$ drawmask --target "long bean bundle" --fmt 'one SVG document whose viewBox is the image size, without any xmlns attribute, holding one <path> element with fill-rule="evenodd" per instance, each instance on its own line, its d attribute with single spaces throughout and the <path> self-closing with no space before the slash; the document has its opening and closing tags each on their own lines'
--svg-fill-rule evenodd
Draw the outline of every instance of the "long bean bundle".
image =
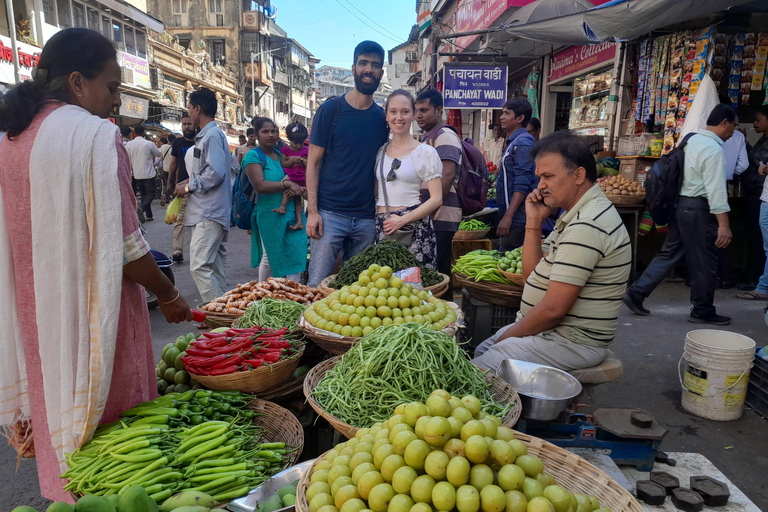
<svg viewBox="0 0 768 512">
<path fill-rule="evenodd" d="M 354 284 L 358 279 L 361 272 L 365 271 L 373 264 L 390 267 L 395 271 L 413 267 L 420 267 L 422 287 L 427 287 L 440 283 L 443 279 L 437 271 L 428 267 L 421 267 L 414 254 L 406 247 L 390 240 L 386 240 L 370 246 L 355 256 L 349 259 L 341 268 L 337 276 L 328 286 L 337 289 Z"/>
<path fill-rule="evenodd" d="M 484 412 L 503 418 L 512 404 L 502 404 L 495 401 L 489 390 L 490 386 L 481 370 L 472 364 L 463 350 L 446 334 L 415 323 L 405 323 L 382 327 L 365 336 L 343 356 L 341 360 L 318 384 L 312 396 L 327 411 L 344 422 L 357 427 L 365 428 L 389 418 L 397 405 L 409 402 L 424 402 L 435 389 L 443 389 L 456 396 L 473 395 L 481 400 Z"/>
<path fill-rule="evenodd" d="M 498 251 L 476 250 L 468 253 L 458 259 L 452 269 L 453 272 L 463 274 L 476 281 L 489 281 L 501 284 L 512 284 L 498 269 L 498 267 L 501 256 Z"/>
<path fill-rule="evenodd" d="M 257 325 L 264 328 L 277 329 L 285 327 L 291 330 L 295 329 L 297 321 L 306 307 L 306 305 L 295 302 L 291 300 L 279 300 L 271 298 L 264 298 L 248 306 L 242 318 L 238 322 L 240 328 L 249 328 Z"/>
</svg>

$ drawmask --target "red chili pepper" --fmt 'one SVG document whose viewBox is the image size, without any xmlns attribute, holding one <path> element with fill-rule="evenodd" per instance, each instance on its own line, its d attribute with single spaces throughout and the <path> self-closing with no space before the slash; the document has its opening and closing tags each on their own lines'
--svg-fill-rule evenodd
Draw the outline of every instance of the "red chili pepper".
<svg viewBox="0 0 768 512">
<path fill-rule="evenodd" d="M 206 339 L 205 341 L 190 344 L 198 348 L 209 349 L 215 349 L 213 348 L 224 346 L 228 344 L 227 338 L 223 337 L 219 338 Z"/>
<path fill-rule="evenodd" d="M 245 331 L 245 329 L 234 328 L 230 328 L 232 329 L 227 330 L 225 334 L 230 337 L 233 337 L 238 335 Z"/>
<path fill-rule="evenodd" d="M 223 346 L 212 348 L 219 354 L 230 354 L 242 350 L 247 349 L 253 346 L 253 342 L 249 339 L 245 339 L 240 341 Z"/>
<path fill-rule="evenodd" d="M 226 355 L 221 354 L 214 357 L 211 357 L 204 361 L 200 361 L 198 364 L 199 367 L 204 368 L 210 368 L 215 365 L 227 359 Z"/>
<path fill-rule="evenodd" d="M 192 313 L 193 321 L 198 322 L 204 322 L 206 318 L 206 314 L 200 311 L 192 309 L 191 312 Z"/>
<path fill-rule="evenodd" d="M 274 348 L 287 349 L 291 347 L 290 343 L 287 341 L 283 341 L 279 340 L 277 341 L 269 341 L 264 343 L 263 347 L 266 348 Z"/>
<path fill-rule="evenodd" d="M 263 365 L 264 361 L 263 359 L 243 359 L 242 363 L 246 365 L 250 366 L 255 369 Z"/>
<path fill-rule="evenodd" d="M 226 375 L 234 373 L 238 371 L 237 366 L 231 365 L 232 366 L 227 366 L 223 368 L 214 369 L 209 371 L 207 375 L 213 376 Z"/>
<path fill-rule="evenodd" d="M 195 347 L 190 346 L 185 350 L 188 355 L 212 357 L 215 357 L 218 353 L 213 350 Z"/>
<path fill-rule="evenodd" d="M 268 353 L 261 354 L 263 357 L 264 362 L 274 363 L 278 362 L 281 358 L 281 354 L 278 352 L 266 352 Z"/>
<path fill-rule="evenodd" d="M 224 361 L 220 362 L 210 368 L 216 369 L 228 366 L 235 365 L 239 364 L 242 360 L 242 355 L 239 354 L 228 358 Z"/>
<path fill-rule="evenodd" d="M 209 357 L 205 357 L 189 355 L 181 359 L 186 364 L 190 364 L 198 366 L 203 363 L 207 363 L 211 358 Z"/>
<path fill-rule="evenodd" d="M 226 338 L 226 333 L 218 332 L 209 332 L 207 333 L 203 333 L 203 337 L 210 339 L 217 338 Z M 199 342 L 200 338 L 198 338 Z"/>
<path fill-rule="evenodd" d="M 282 353 L 282 349 L 278 348 L 260 347 L 257 351 L 258 354 L 265 353 L 269 353 L 273 352 Z"/>
</svg>

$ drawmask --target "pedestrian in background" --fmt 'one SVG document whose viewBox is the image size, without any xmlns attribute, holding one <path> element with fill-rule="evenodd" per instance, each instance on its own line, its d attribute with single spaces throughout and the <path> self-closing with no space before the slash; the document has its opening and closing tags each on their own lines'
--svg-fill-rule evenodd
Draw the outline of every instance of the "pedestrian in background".
<svg viewBox="0 0 768 512">
<path fill-rule="evenodd" d="M 171 160 L 170 160 L 168 180 L 166 189 L 168 197 L 174 197 L 177 183 L 186 181 L 190 178 L 186 169 L 185 156 L 189 148 L 194 146 L 194 139 L 196 132 L 195 128 L 188 114 L 184 114 L 181 118 L 181 123 L 183 136 L 174 140 L 170 153 Z M 173 231 L 173 249 L 172 260 L 179 263 L 183 261 L 184 241 L 185 234 L 184 217 L 186 212 L 187 202 L 187 197 L 180 197 L 180 205 Z"/>
<path fill-rule="evenodd" d="M 311 257 L 309 265 L 309 286 L 316 286 L 333 272 L 340 253 L 344 262 L 373 243 L 375 235 L 374 163 L 378 150 L 386 140 L 388 132 L 383 109 L 373 102 L 373 95 L 378 88 L 383 75 L 384 49 L 374 41 L 362 41 L 354 50 L 352 70 L 355 88 L 345 95 L 328 100 L 319 107 L 315 116 L 311 133 L 306 175 L 308 200 L 306 231 L 311 240 Z"/>
<path fill-rule="evenodd" d="M 153 214 L 151 204 L 155 197 L 155 192 L 157 187 L 156 180 L 156 172 L 154 159 L 161 156 L 161 152 L 155 143 L 145 138 L 145 127 L 142 125 L 137 125 L 134 129 L 136 137 L 125 146 L 129 156 L 133 173 L 133 177 L 141 199 L 140 207 L 144 214 L 146 221 L 153 221 Z"/>
<path fill-rule="evenodd" d="M 749 164 L 746 143 L 744 134 L 737 129 L 730 138 L 724 142 L 722 146 L 726 164 L 726 186 L 733 182 L 734 176 L 740 175 L 748 169 Z M 733 271 L 733 258 L 730 252 L 730 247 L 718 248 L 718 263 L 717 276 L 720 289 L 729 289 L 735 286 Z"/>
<path fill-rule="evenodd" d="M 243 159 L 248 152 L 256 147 L 257 147 L 256 140 L 256 134 L 255 130 L 251 127 L 249 127 L 246 132 L 247 137 L 240 136 L 244 142 L 237 148 L 236 153 L 237 161 L 241 164 Z"/>
<path fill-rule="evenodd" d="M 187 197 L 187 207 L 184 216 L 184 225 L 192 228 L 190 247 L 190 271 L 203 301 L 208 302 L 223 294 L 227 290 L 226 269 L 227 254 L 225 245 L 230 227 L 232 202 L 230 172 L 232 155 L 225 135 L 215 122 L 218 105 L 215 94 L 208 88 L 200 88 L 190 95 L 188 108 L 190 119 L 200 132 L 195 136 L 194 146 L 185 153 L 185 164 L 189 179 L 176 185 L 176 196 Z"/>
<path fill-rule="evenodd" d="M 525 238 L 525 227 L 526 219 L 525 200 L 528 194 L 535 188 L 538 181 L 535 175 L 535 163 L 530 153 L 536 139 L 526 130 L 532 115 L 532 106 L 526 99 L 518 97 L 509 100 L 505 103 L 500 120 L 507 137 L 507 143 L 499 170 L 497 185 L 497 200 L 499 207 L 499 223 L 497 229 L 501 251 L 510 251 L 522 246 Z"/>
<path fill-rule="evenodd" d="M 439 91 L 428 89 L 418 95 L 416 99 L 416 122 L 425 133 L 421 140 L 430 145 L 437 151 L 441 161 L 442 204 L 439 209 L 431 214 L 436 237 L 437 259 L 437 272 L 451 275 L 452 238 L 458 229 L 462 216 L 462 212 L 454 182 L 462 159 L 462 145 L 455 128 L 443 122 L 443 98 Z M 430 197 L 429 190 L 423 184 L 421 195 L 422 202 L 428 201 Z M 453 292 L 449 283 L 448 297 Z"/>
<path fill-rule="evenodd" d="M 248 152 L 243 161 L 243 166 L 250 181 L 258 194 L 252 215 L 251 264 L 253 268 L 258 268 L 259 281 L 265 281 L 270 277 L 285 277 L 296 282 L 300 282 L 300 274 L 306 269 L 307 251 L 307 233 L 302 229 L 293 229 L 293 218 L 302 219 L 303 210 L 293 200 L 287 203 L 287 212 L 276 212 L 286 192 L 291 197 L 300 197 L 306 189 L 292 180 L 285 172 L 281 160 L 285 157 L 275 148 L 279 134 L 273 121 L 267 118 L 258 118 L 253 121 L 253 127 L 257 134 L 258 148 Z"/>
<path fill-rule="evenodd" d="M 536 141 L 538 141 L 540 137 L 541 127 L 541 123 L 539 119 L 535 117 L 531 117 L 526 128 L 529 134 L 531 134 Z"/>
<path fill-rule="evenodd" d="M 737 114 L 734 108 L 725 104 L 718 104 L 708 116 L 706 129 L 690 137 L 685 147 L 684 176 L 675 214 L 668 224 L 666 237 L 663 247 L 638 280 L 631 285 L 623 299 L 624 304 L 636 314 L 644 316 L 651 312 L 643 306 L 643 301 L 647 298 L 682 257 L 686 256 L 690 279 L 692 308 L 688 321 L 694 323 L 704 323 L 718 325 L 729 325 L 731 318 L 717 314 L 714 304 L 714 295 L 717 284 L 717 249 L 729 246 L 732 237 L 727 216 L 730 210 L 726 185 L 726 159 L 721 145 L 732 136 L 736 128 Z"/>
<path fill-rule="evenodd" d="M 0 140 L 0 290 L 0 300 L 8 306 L 4 316 L 10 326 L 0 339 L 4 361 L 0 377 L 0 427 L 12 429 L 17 422 L 31 423 L 40 492 L 46 499 L 73 502 L 71 495 L 63 490 L 61 475 L 68 456 L 90 439 L 99 424 L 118 420 L 121 412 L 158 396 L 145 288 L 158 297 L 160 309 L 169 323 L 193 319 L 186 301 L 159 269 L 141 232 L 130 182 L 131 165 L 117 127 L 107 119 L 120 103 L 121 72 L 113 43 L 98 32 L 82 29 L 65 29 L 53 35 L 43 49 L 33 76 L 0 97 L 0 132 L 7 132 Z"/>
<path fill-rule="evenodd" d="M 491 124 L 489 127 L 489 133 L 486 137 L 483 144 L 483 155 L 487 163 L 490 162 L 498 166 L 502 156 L 505 144 L 505 138 L 502 130 L 500 124 Z"/>
</svg>

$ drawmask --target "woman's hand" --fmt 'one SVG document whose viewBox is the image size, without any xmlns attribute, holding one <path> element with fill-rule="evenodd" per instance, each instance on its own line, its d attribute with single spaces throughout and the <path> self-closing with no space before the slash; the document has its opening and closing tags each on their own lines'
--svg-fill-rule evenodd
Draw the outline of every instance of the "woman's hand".
<svg viewBox="0 0 768 512">
<path fill-rule="evenodd" d="M 289 198 L 290 197 L 300 196 L 307 190 L 300 186 L 296 183 L 286 179 L 283 183 L 284 187 L 287 189 Z"/>
<path fill-rule="evenodd" d="M 183 296 L 180 295 L 176 300 L 169 304 L 164 304 L 160 303 L 160 299 L 158 299 L 158 303 L 160 310 L 164 313 L 167 323 L 179 323 L 193 320 L 190 308 L 187 302 Z"/>
<path fill-rule="evenodd" d="M 384 232 L 388 235 L 392 234 L 401 228 L 408 223 L 407 219 L 403 216 L 396 215 L 392 215 L 391 217 L 383 222 L 383 226 Z"/>
</svg>

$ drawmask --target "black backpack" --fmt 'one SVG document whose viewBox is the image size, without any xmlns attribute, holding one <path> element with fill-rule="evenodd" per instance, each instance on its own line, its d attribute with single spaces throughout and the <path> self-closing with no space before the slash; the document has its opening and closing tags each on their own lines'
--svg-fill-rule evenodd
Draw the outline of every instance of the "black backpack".
<svg viewBox="0 0 768 512">
<path fill-rule="evenodd" d="M 645 179 L 644 186 L 646 193 L 646 206 L 654 222 L 660 226 L 668 224 L 674 215 L 683 181 L 685 156 L 684 149 L 689 139 L 693 134 L 688 134 L 675 149 L 664 155 L 655 163 Z"/>
</svg>

